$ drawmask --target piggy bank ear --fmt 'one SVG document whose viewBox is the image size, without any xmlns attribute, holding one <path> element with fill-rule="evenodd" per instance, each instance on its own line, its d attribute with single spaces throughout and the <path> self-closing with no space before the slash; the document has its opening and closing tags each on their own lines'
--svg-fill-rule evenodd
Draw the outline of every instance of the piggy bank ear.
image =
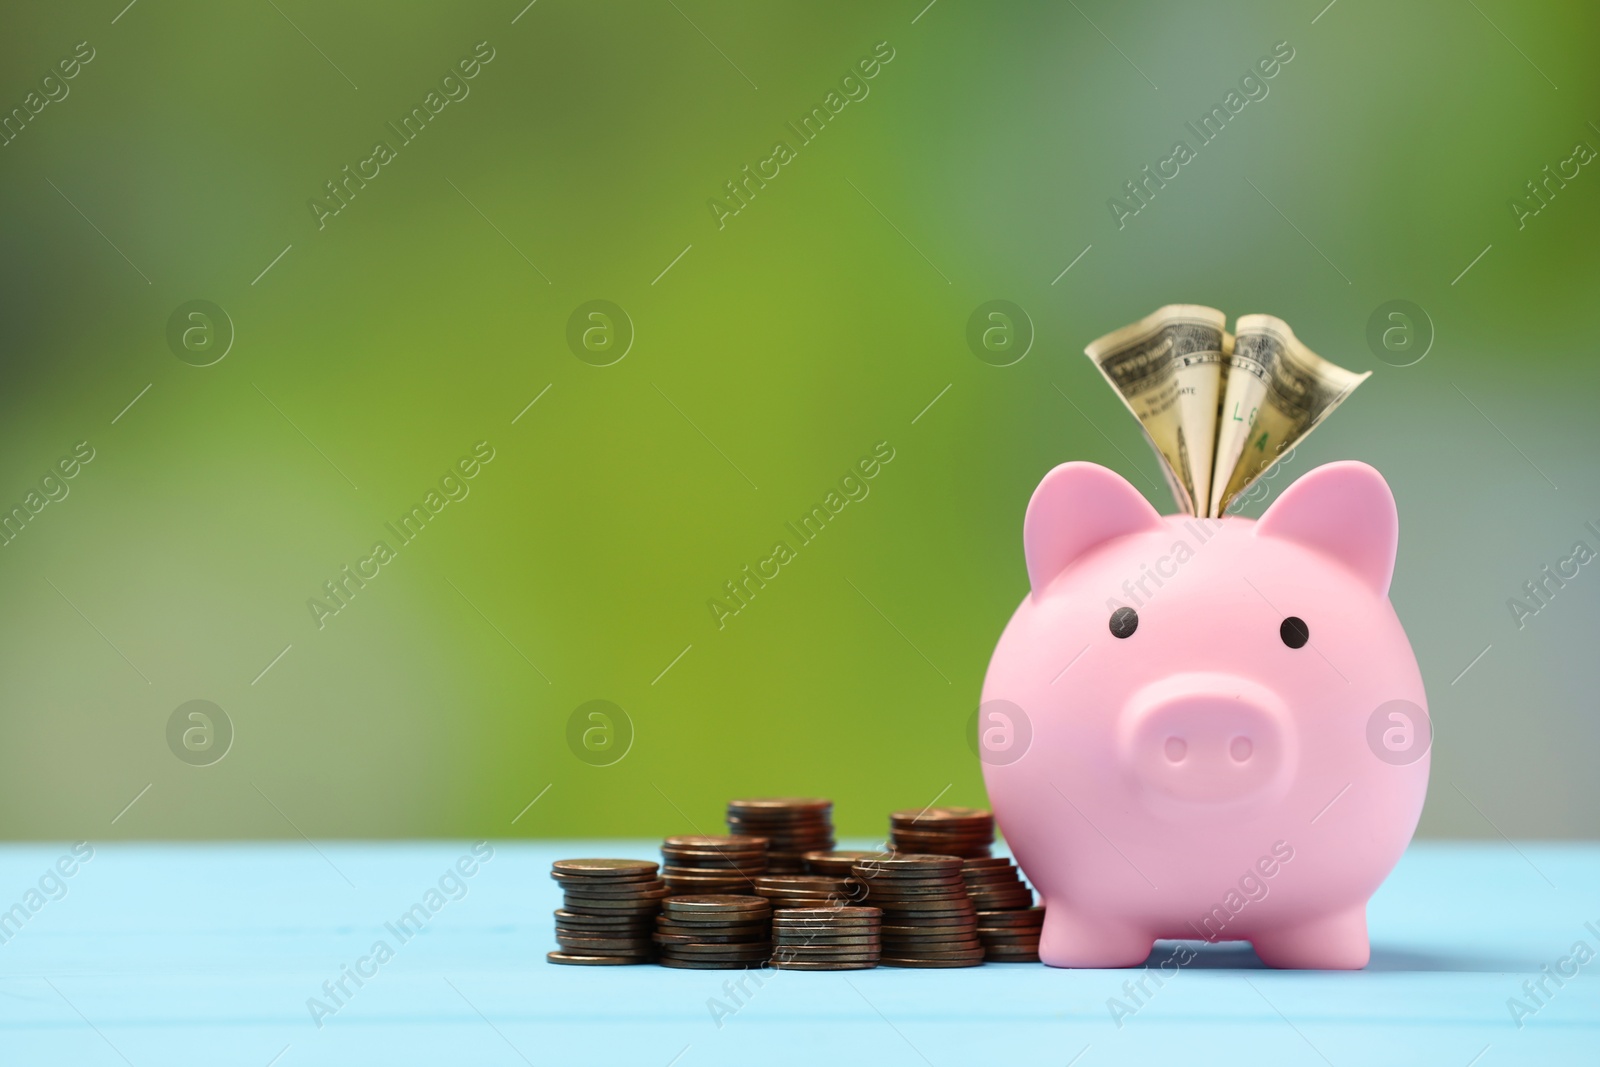
<svg viewBox="0 0 1600 1067">
<path fill-rule="evenodd" d="M 1254 529 L 1254 535 L 1299 543 L 1349 568 L 1380 596 L 1388 595 L 1398 545 L 1398 518 L 1394 497 L 1381 475 L 1371 466 L 1357 461 L 1342 461 L 1319 466 L 1291 484 L 1265 512 Z"/>
<path fill-rule="evenodd" d="M 1024 546 L 1032 593 L 1040 596 L 1053 579 L 1071 563 L 1098 544 L 1125 534 L 1162 528 L 1160 515 L 1131 484 L 1113 471 L 1089 462 L 1069 462 L 1056 467 L 1047 474 L 1031 496 L 1024 522 Z"/>
</svg>

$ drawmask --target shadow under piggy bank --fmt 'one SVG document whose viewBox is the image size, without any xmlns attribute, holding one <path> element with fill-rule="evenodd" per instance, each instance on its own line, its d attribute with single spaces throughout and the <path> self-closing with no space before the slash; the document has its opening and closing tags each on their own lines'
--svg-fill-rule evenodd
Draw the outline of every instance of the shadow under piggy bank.
<svg viewBox="0 0 1600 1067">
<path fill-rule="evenodd" d="M 1488 973 L 1538 972 L 1538 961 L 1477 953 L 1465 949 L 1459 953 L 1446 954 L 1373 943 L 1371 950 L 1371 958 L 1364 970 L 1369 972 L 1422 973 L 1477 972 Z M 1153 968 L 1181 966 L 1185 970 L 1268 970 L 1250 944 L 1242 941 L 1220 942 L 1162 940 L 1157 943 L 1143 966 Z"/>
</svg>

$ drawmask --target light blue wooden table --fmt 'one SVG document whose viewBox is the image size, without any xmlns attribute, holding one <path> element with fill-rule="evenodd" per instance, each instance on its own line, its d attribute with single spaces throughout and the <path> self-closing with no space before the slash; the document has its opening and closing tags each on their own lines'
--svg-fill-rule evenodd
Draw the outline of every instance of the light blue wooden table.
<svg viewBox="0 0 1600 1067">
<path fill-rule="evenodd" d="M 1268 972 L 1243 945 L 1206 947 L 1118 1022 L 1107 1006 L 1138 972 L 1053 970 L 1039 965 L 996 965 L 949 971 L 783 972 L 735 999 L 723 986 L 744 973 L 639 967 L 570 968 L 545 963 L 558 894 L 547 873 L 551 859 L 584 855 L 652 856 L 655 842 L 494 843 L 490 859 L 475 857 L 468 842 L 97 846 L 87 862 L 73 858 L 69 845 L 0 848 L 0 909 L 0 959 L 0 1064 L 267 1066 L 370 1063 L 498 1065 L 576 1063 L 675 1065 L 854 1062 L 893 1065 L 1187 1063 L 1350 1065 L 1600 1064 L 1600 958 L 1559 985 L 1540 970 L 1560 965 L 1580 940 L 1600 953 L 1600 847 L 1532 844 L 1415 845 L 1372 903 L 1373 963 L 1360 973 Z M 1514 997 L 1533 1010 L 1517 1026 L 1507 1002 Z M 1522 986 L 1529 978 L 1545 981 L 1537 1005 Z M 737 1009 L 716 1024 L 708 1003 Z M 380 940 L 393 952 L 381 962 L 371 952 Z M 1150 963 L 1166 960 L 1174 946 L 1162 943 Z M 357 985 L 345 967 L 369 973 Z"/>
</svg>

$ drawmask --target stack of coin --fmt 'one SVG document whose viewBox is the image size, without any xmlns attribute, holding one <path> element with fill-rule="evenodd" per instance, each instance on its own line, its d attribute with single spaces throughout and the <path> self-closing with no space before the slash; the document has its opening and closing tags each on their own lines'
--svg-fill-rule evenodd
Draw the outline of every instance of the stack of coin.
<svg viewBox="0 0 1600 1067">
<path fill-rule="evenodd" d="M 1033 894 L 1022 880 L 1019 871 L 1010 859 L 1001 857 L 966 858 L 963 864 L 963 875 L 969 896 L 978 912 L 1025 909 L 1031 908 L 1034 903 Z"/>
<path fill-rule="evenodd" d="M 863 893 L 862 886 L 851 877 L 826 876 L 799 874 L 769 874 L 754 876 L 755 892 L 769 900 L 774 910 L 781 909 L 838 907 L 855 902 Z"/>
<path fill-rule="evenodd" d="M 752 877 L 767 869 L 767 842 L 763 838 L 749 837 L 687 835 L 666 838 L 661 850 L 664 862 L 662 877 L 674 894 L 750 893 L 752 889 Z"/>
<path fill-rule="evenodd" d="M 664 902 L 654 938 L 663 966 L 691 969 L 731 969 L 758 966 L 767 961 L 771 953 L 771 906 L 765 898 L 757 896 L 711 894 L 668 897 Z"/>
<path fill-rule="evenodd" d="M 1042 907 L 1012 910 L 979 911 L 977 933 L 984 946 L 985 959 L 990 962 L 1040 962 L 1038 951 L 1044 912 Z"/>
<path fill-rule="evenodd" d="M 657 876 L 657 864 L 651 861 L 622 859 L 568 859 L 554 862 L 551 876 L 564 890 L 564 907 L 555 912 L 558 951 L 546 954 L 550 963 L 581 965 L 616 965 L 648 962 L 653 954 L 651 931 L 668 889 Z"/>
<path fill-rule="evenodd" d="M 804 854 L 802 858 L 806 873 L 847 877 L 852 876 L 854 863 L 886 855 L 886 853 L 874 851 L 812 851 Z"/>
<path fill-rule="evenodd" d="M 732 800 L 728 803 L 727 822 L 731 833 L 740 836 L 757 836 L 767 838 L 770 843 L 767 854 L 767 871 L 774 873 L 799 873 L 804 870 L 803 855 L 808 851 L 832 849 L 835 843 L 831 818 L 832 801 L 824 799 L 798 798 Z"/>
<path fill-rule="evenodd" d="M 988 857 L 994 835 L 994 820 L 992 812 L 983 809 L 948 807 L 896 811 L 891 814 L 890 844 L 894 851 L 972 857 Z"/>
<path fill-rule="evenodd" d="M 976 934 L 976 911 L 967 896 L 960 857 L 920 854 L 898 854 L 857 862 L 853 873 L 868 889 L 864 903 L 882 909 L 882 965 L 889 966 L 933 968 L 973 966 L 984 962 L 984 949 Z"/>
<path fill-rule="evenodd" d="M 788 908 L 775 913 L 772 920 L 773 951 L 772 964 L 775 968 L 794 970 L 843 970 L 868 969 L 877 966 L 881 950 L 881 910 L 874 907 L 847 906 L 827 908 Z"/>
</svg>

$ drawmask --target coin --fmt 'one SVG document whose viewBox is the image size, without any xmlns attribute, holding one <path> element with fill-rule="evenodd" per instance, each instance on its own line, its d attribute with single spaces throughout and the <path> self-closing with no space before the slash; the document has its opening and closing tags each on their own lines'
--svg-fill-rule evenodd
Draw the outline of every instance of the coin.
<svg viewBox="0 0 1600 1067">
<path fill-rule="evenodd" d="M 981 965 L 984 961 L 982 952 L 958 959 L 938 959 L 895 957 L 884 956 L 879 959 L 879 966 L 906 968 L 944 968 L 967 967 Z"/>
<path fill-rule="evenodd" d="M 981 820 L 961 822 L 951 820 L 942 822 L 931 821 L 917 822 L 909 820 L 891 822 L 891 837 L 897 837 L 909 834 L 923 837 L 955 839 L 960 838 L 972 838 L 976 839 L 991 838 L 993 833 L 993 822 L 985 823 Z"/>
<path fill-rule="evenodd" d="M 660 949 L 663 955 L 670 955 L 676 958 L 724 958 L 731 959 L 764 958 L 770 954 L 771 946 L 765 941 L 742 943 L 683 943 L 671 942 L 660 945 Z"/>
<path fill-rule="evenodd" d="M 848 905 L 835 908 L 793 909 L 780 918 L 784 922 L 798 922 L 813 919 L 825 919 L 829 921 L 856 919 L 870 920 L 881 919 L 882 910 L 872 906 Z M 774 922 L 781 921 L 776 916 Z"/>
<path fill-rule="evenodd" d="M 617 884 L 596 884 L 577 886 L 570 883 L 563 888 L 567 897 L 584 897 L 594 899 L 634 900 L 661 899 L 670 894 L 667 886 L 658 880 Z"/>
<path fill-rule="evenodd" d="M 739 913 L 766 912 L 770 910 L 770 903 L 760 896 L 714 894 L 710 895 L 686 895 L 669 897 L 663 903 L 663 910 L 672 915 L 698 914 L 730 912 Z"/>
<path fill-rule="evenodd" d="M 651 861 L 628 859 L 566 859 L 554 861 L 551 872 L 597 878 L 640 877 L 652 877 L 659 866 Z"/>
<path fill-rule="evenodd" d="M 915 946 L 931 950 L 974 949 L 982 947 L 982 942 L 975 934 L 968 934 L 949 937 L 908 937 L 896 935 L 884 935 L 884 944 L 898 947 Z"/>
<path fill-rule="evenodd" d="M 820 798 L 791 798 L 761 798 L 729 800 L 728 805 L 729 812 L 749 813 L 796 812 L 808 811 L 825 813 L 831 811 L 833 801 Z"/>
<path fill-rule="evenodd" d="M 768 961 L 762 960 L 751 961 L 673 958 L 664 955 L 656 961 L 662 966 L 679 969 L 749 969 L 763 966 Z"/>
<path fill-rule="evenodd" d="M 969 916 L 974 914 L 972 904 L 965 898 L 929 898 L 922 900 L 902 900 L 873 898 L 875 904 L 885 912 L 885 922 L 900 922 L 922 918 L 957 916 Z"/>
<path fill-rule="evenodd" d="M 655 921 L 655 915 L 626 916 L 630 921 L 623 923 L 605 921 L 587 922 L 591 919 L 606 919 L 610 917 L 585 916 L 566 913 L 566 918 L 557 919 L 554 927 L 558 930 L 569 930 L 575 932 L 590 932 L 588 936 L 632 936 L 635 931 L 652 929 Z"/>
<path fill-rule="evenodd" d="M 703 855 L 663 853 L 667 863 L 660 875 L 665 878 L 672 874 L 691 875 L 703 874 L 715 876 L 727 876 L 731 873 L 744 874 L 759 874 L 766 870 L 767 853 L 762 852 L 743 856 L 725 855 L 708 853 Z"/>
<path fill-rule="evenodd" d="M 976 822 L 993 823 L 993 813 L 987 809 L 964 807 L 930 807 L 922 809 L 908 809 L 892 812 L 890 816 L 892 822 L 920 823 L 925 822 L 936 825 L 958 824 Z"/>
<path fill-rule="evenodd" d="M 992 895 L 1031 896 L 1031 891 L 1020 882 L 1014 879 L 1008 882 L 997 881 L 974 883 L 969 882 L 966 891 L 972 895 Z M 998 908 L 992 908 L 987 910 L 1009 910 Z"/>
<path fill-rule="evenodd" d="M 854 899 L 845 895 L 816 892 L 780 892 L 772 890 L 757 890 L 758 894 L 773 902 L 775 907 L 782 905 L 786 908 L 811 908 L 824 907 L 836 903 L 842 905 Z"/>
<path fill-rule="evenodd" d="M 611 954 L 635 955 L 648 950 L 650 942 L 629 938 L 589 938 L 566 936 L 558 934 L 556 940 L 563 950 L 576 954 L 600 955 Z"/>
<path fill-rule="evenodd" d="M 704 924 L 692 925 L 667 924 L 663 921 L 656 926 L 655 933 L 664 936 L 683 937 L 696 942 L 705 941 L 715 938 L 735 941 L 742 940 L 766 940 L 770 935 L 770 929 L 765 924 L 717 925 Z"/>
<path fill-rule="evenodd" d="M 719 858 L 687 858 L 680 862 L 663 864 L 660 877 L 669 880 L 675 876 L 712 876 L 716 877 L 753 876 L 766 871 L 766 857 L 764 853 L 751 861 Z"/>
<path fill-rule="evenodd" d="M 729 835 L 674 835 L 664 839 L 663 848 L 667 850 L 687 849 L 692 850 L 712 850 L 739 851 L 760 849 L 756 839 Z"/>
<path fill-rule="evenodd" d="M 708 854 L 703 856 L 664 854 L 667 861 L 660 874 L 663 879 L 676 875 L 706 875 L 710 876 L 751 875 L 763 873 L 766 869 L 767 853 L 759 853 L 749 857 L 724 856 Z"/>
<path fill-rule="evenodd" d="M 850 878 L 828 877 L 800 874 L 763 874 L 753 878 L 757 888 L 771 888 L 783 890 L 839 892 L 847 888 L 851 882 Z"/>
<path fill-rule="evenodd" d="M 554 870 L 550 873 L 550 877 L 564 885 L 580 885 L 584 886 L 601 885 L 631 885 L 640 881 L 656 881 L 656 872 L 652 869 L 647 872 L 625 872 L 620 875 L 597 877 L 593 875 L 575 875 Z"/>
<path fill-rule="evenodd" d="M 873 865 L 881 869 L 896 871 L 936 871 L 961 870 L 962 858 L 943 854 L 897 852 L 872 861 Z"/>
<path fill-rule="evenodd" d="M 796 907 L 773 917 L 774 923 L 805 923 L 805 921 L 826 921 L 837 924 L 841 921 L 860 920 L 868 921 L 883 918 L 883 909 L 860 904 L 846 904 L 841 907 Z"/>
<path fill-rule="evenodd" d="M 963 901 L 968 899 L 968 893 L 958 887 L 907 887 L 888 885 L 875 885 L 870 888 L 867 899 L 871 900 L 874 906 L 883 907 L 886 901 L 892 906 L 902 903 L 910 903 L 945 900 L 954 900 Z"/>
<path fill-rule="evenodd" d="M 1033 906 L 1033 897 L 1030 891 L 1021 892 L 991 893 L 977 893 L 969 894 L 969 898 L 977 910 L 1021 910 Z"/>
<path fill-rule="evenodd" d="M 797 839 L 814 836 L 831 836 L 832 828 L 830 819 L 826 817 L 785 817 L 773 819 L 759 819 L 730 814 L 727 818 L 727 823 L 734 836 L 750 839 L 763 836 L 775 839 Z M 814 849 L 809 851 L 821 851 L 826 849 Z"/>
<path fill-rule="evenodd" d="M 730 934 L 724 933 L 692 933 L 658 930 L 652 936 L 653 943 L 661 945 L 723 944 L 767 943 L 768 938 L 764 930 L 756 930 Z"/>
<path fill-rule="evenodd" d="M 664 887 L 662 889 L 645 894 L 628 897 L 616 897 L 598 896 L 572 891 L 565 892 L 563 903 L 568 910 L 578 910 L 577 905 L 604 911 L 654 910 L 663 901 L 668 898 L 670 891 Z"/>
<path fill-rule="evenodd" d="M 795 938 L 791 937 L 774 938 L 773 946 L 802 947 L 820 947 L 878 946 L 882 944 L 882 937 L 875 935 L 850 936 L 828 935 Z"/>
<path fill-rule="evenodd" d="M 935 845 L 946 843 L 981 844 L 986 846 L 992 842 L 992 830 L 936 830 L 916 829 L 898 826 L 891 829 L 891 842 L 898 851 L 902 846 L 901 842 L 920 842 Z M 938 852 L 945 855 L 956 854 L 948 852 Z"/>
<path fill-rule="evenodd" d="M 872 969 L 878 966 L 878 961 L 820 961 L 798 960 L 783 961 L 774 959 L 771 965 L 775 968 L 785 970 L 809 971 L 852 970 Z"/>
<path fill-rule="evenodd" d="M 802 858 L 808 872 L 826 875 L 849 876 L 856 861 L 872 859 L 881 853 L 868 851 L 827 851 L 819 850 L 805 853 Z"/>
<path fill-rule="evenodd" d="M 665 879 L 667 886 L 677 895 L 716 894 L 732 893 L 741 895 L 749 892 L 752 888 L 748 877 L 742 874 L 734 874 L 730 876 L 711 876 L 707 875 L 685 876 L 673 876 Z"/>
<path fill-rule="evenodd" d="M 560 952 L 549 952 L 546 957 L 547 961 L 554 964 L 589 966 L 627 965 L 649 963 L 649 956 L 600 956 L 571 954 Z"/>
<path fill-rule="evenodd" d="M 1010 911 L 978 910 L 978 920 L 982 925 L 1038 925 L 1043 923 L 1045 908 L 1035 907 Z"/>
<path fill-rule="evenodd" d="M 566 910 L 574 915 L 581 915 L 585 918 L 602 918 L 608 915 L 620 915 L 625 918 L 646 923 L 655 917 L 659 901 L 646 901 L 639 905 L 622 909 L 615 907 L 595 907 L 576 901 L 566 901 Z"/>
<path fill-rule="evenodd" d="M 565 909 L 557 909 L 552 913 L 559 924 L 571 921 L 580 923 L 584 925 L 605 925 L 612 926 L 629 925 L 642 921 L 634 917 L 609 913 L 602 915 L 580 915 Z M 646 918 L 645 922 L 651 921 Z"/>
<path fill-rule="evenodd" d="M 992 951 L 1006 951 L 1011 950 L 1037 952 L 1040 944 L 1039 939 L 1035 938 L 1030 940 L 998 940 L 980 935 L 980 940 L 986 949 Z"/>
</svg>

